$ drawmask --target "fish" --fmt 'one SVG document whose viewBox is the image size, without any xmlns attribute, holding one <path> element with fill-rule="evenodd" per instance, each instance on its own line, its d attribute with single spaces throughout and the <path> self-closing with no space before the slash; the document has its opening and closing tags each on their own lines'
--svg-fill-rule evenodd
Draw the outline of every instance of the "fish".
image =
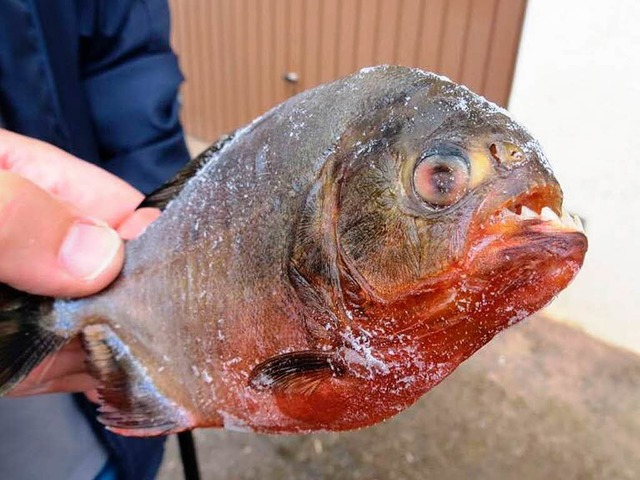
<svg viewBox="0 0 640 480">
<path fill-rule="evenodd" d="M 125 264 L 119 277 L 105 291 L 80 299 L 44 298 L 18 293 L 0 307 L 0 393 L 8 392 L 42 359 L 79 335 L 86 351 L 90 370 L 99 382 L 100 420 L 110 431 L 129 436 L 154 436 L 206 426 L 277 434 L 348 430 L 375 424 L 405 410 L 497 334 L 546 305 L 573 280 L 583 263 L 589 243 L 579 220 L 563 209 L 563 193 L 537 140 L 505 110 L 444 77 L 409 67 L 376 66 L 296 95 L 220 141 L 190 162 L 172 181 L 147 197 L 143 204 L 163 211 L 141 236 L 126 243 Z"/>
</svg>

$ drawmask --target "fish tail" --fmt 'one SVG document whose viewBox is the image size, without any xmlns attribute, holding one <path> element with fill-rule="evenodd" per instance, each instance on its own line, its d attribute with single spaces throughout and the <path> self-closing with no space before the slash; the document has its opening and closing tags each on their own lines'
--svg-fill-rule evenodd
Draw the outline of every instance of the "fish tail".
<svg viewBox="0 0 640 480">
<path fill-rule="evenodd" d="M 63 346 L 68 340 L 46 328 L 46 318 L 52 310 L 54 299 L 25 293 L 0 284 L 0 396 L 4 395 L 23 379 L 49 354 L 54 352 Z"/>
</svg>

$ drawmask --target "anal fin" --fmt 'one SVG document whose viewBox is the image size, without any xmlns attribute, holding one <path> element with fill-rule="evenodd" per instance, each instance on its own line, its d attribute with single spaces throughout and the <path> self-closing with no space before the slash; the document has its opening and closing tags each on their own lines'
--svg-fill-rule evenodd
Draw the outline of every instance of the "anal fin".
<svg viewBox="0 0 640 480">
<path fill-rule="evenodd" d="M 166 434 L 184 430 L 192 426 L 186 411 L 168 398 L 159 390 L 137 359 L 132 356 L 128 348 L 107 325 L 90 325 L 83 330 L 83 342 L 88 353 L 91 372 L 101 382 L 98 391 L 101 401 L 99 420 L 110 430 L 126 436 L 150 436 Z"/>
</svg>

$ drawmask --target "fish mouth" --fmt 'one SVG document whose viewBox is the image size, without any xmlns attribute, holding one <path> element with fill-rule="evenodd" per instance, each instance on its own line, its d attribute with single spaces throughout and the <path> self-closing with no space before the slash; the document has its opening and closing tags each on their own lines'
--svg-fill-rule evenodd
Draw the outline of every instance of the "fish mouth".
<svg viewBox="0 0 640 480">
<path fill-rule="evenodd" d="M 558 186 L 544 185 L 526 191 L 498 204 L 484 221 L 477 226 L 472 233 L 472 243 L 463 265 L 468 290 L 482 291 L 485 295 L 482 302 L 486 323 L 503 327 L 523 318 L 546 305 L 571 282 L 583 264 L 588 244 L 580 218 L 567 212 L 562 206 L 562 195 Z M 518 316 L 513 315 L 514 311 L 520 312 Z"/>
<path fill-rule="evenodd" d="M 553 262 L 569 259 L 576 260 L 581 264 L 587 248 L 587 241 L 582 223 L 578 216 L 570 214 L 562 205 L 562 193 L 557 183 L 534 185 L 505 201 L 495 202 L 485 219 L 470 232 L 472 240 L 466 263 L 468 268 L 478 271 L 490 267 L 503 266 L 508 269 L 514 261 L 512 256 L 531 263 L 536 263 L 544 259 Z M 563 248 L 554 248 L 553 245 L 563 245 Z"/>
<path fill-rule="evenodd" d="M 419 312 L 422 307 L 420 293 L 405 298 L 395 307 L 395 311 L 412 312 L 421 322 L 408 322 L 397 330 L 395 334 L 410 334 L 417 338 L 436 338 L 440 332 L 447 331 L 454 335 L 464 335 L 458 331 L 464 327 L 472 331 L 471 324 L 481 331 L 491 335 L 523 319 L 546 305 L 573 280 L 582 266 L 588 243 L 579 216 L 568 213 L 562 206 L 562 195 L 559 187 L 552 184 L 536 186 L 501 202 L 494 197 L 491 205 L 484 205 L 485 217 L 470 228 L 468 248 L 459 263 L 445 275 L 433 279 L 424 289 L 429 295 L 429 311 Z"/>
</svg>

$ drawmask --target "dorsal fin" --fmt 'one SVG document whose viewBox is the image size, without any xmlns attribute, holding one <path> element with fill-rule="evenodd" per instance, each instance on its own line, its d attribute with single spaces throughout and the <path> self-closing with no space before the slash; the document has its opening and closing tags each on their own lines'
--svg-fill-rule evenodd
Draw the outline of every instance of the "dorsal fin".
<svg viewBox="0 0 640 480">
<path fill-rule="evenodd" d="M 220 138 L 212 145 L 188 163 L 169 181 L 148 195 L 137 208 L 150 207 L 164 210 L 168 203 L 178 196 L 187 182 L 207 163 L 211 160 L 212 156 L 218 152 L 235 137 L 235 131 Z"/>
</svg>

